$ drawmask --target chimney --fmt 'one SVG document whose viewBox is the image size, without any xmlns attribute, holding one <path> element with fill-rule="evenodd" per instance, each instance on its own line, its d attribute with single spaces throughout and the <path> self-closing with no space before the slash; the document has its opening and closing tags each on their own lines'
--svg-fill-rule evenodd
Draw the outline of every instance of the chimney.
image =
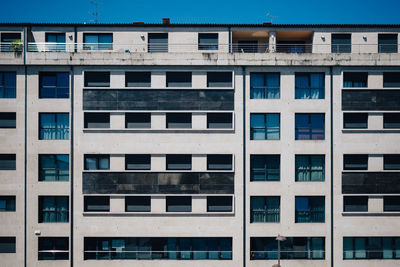
<svg viewBox="0 0 400 267">
<path fill-rule="evenodd" d="M 162 24 L 166 24 L 164 25 L 169 24 L 170 24 L 170 19 L 168 18 L 163 18 L 162 20 Z"/>
</svg>

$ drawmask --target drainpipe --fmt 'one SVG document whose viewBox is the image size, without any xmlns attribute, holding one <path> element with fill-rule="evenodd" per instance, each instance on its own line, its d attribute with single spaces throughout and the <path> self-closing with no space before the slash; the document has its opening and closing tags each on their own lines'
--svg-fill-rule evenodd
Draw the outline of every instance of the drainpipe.
<svg viewBox="0 0 400 267">
<path fill-rule="evenodd" d="M 232 53 L 232 46 L 231 31 L 231 27 L 228 27 L 228 52 L 231 53 Z"/>
</svg>

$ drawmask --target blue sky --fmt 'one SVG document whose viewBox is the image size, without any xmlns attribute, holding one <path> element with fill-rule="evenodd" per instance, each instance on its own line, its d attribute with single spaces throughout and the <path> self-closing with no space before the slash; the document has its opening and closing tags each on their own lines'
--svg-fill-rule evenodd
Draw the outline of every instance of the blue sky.
<svg viewBox="0 0 400 267">
<path fill-rule="evenodd" d="M 284 0 L 244 0 L 240 1 L 232 0 L 203 0 L 199 1 L 189 0 L 182 1 L 170 0 L 97 0 L 99 3 L 99 23 L 129 23 L 135 21 L 141 21 L 149 23 L 159 23 L 163 17 L 169 17 L 172 23 L 261 23 L 268 20 L 265 14 L 270 13 L 274 16 L 279 16 L 272 21 L 278 24 L 313 24 L 317 23 L 328 24 L 344 24 L 348 23 L 365 24 L 400 24 L 400 0 Z M 94 11 L 94 7 L 90 4 L 90 0 L 0 0 L 1 4 L 0 15 L 0 22 L 85 22 L 90 23 L 93 18 L 89 13 Z"/>
</svg>

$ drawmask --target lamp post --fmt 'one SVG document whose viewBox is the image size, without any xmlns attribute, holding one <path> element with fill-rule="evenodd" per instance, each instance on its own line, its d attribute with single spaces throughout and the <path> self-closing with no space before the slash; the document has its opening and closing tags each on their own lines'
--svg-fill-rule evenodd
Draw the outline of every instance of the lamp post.
<svg viewBox="0 0 400 267">
<path fill-rule="evenodd" d="M 278 263 L 273 265 L 272 267 L 281 267 L 280 262 L 280 243 L 281 241 L 285 241 L 286 239 L 286 237 L 282 236 L 279 234 L 278 235 L 276 238 L 276 239 L 278 242 Z"/>
</svg>

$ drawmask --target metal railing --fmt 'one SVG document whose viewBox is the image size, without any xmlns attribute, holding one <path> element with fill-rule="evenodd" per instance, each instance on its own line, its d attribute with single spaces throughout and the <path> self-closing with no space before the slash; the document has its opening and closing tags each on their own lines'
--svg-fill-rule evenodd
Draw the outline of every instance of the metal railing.
<svg viewBox="0 0 400 267">
<path fill-rule="evenodd" d="M 268 210 L 262 209 L 255 209 L 251 210 L 251 222 L 280 222 L 280 209 L 278 208 L 274 208 L 276 209 L 266 209 Z"/>
<path fill-rule="evenodd" d="M 325 250 L 281 250 L 280 253 L 280 259 L 284 259 L 288 260 L 293 259 L 325 259 Z M 277 250 L 273 250 L 271 251 L 250 251 L 251 260 L 273 260 L 278 258 L 278 252 Z"/>
<path fill-rule="evenodd" d="M 22 52 L 24 44 L 21 42 L 0 42 L 0 52 Z"/>
</svg>

